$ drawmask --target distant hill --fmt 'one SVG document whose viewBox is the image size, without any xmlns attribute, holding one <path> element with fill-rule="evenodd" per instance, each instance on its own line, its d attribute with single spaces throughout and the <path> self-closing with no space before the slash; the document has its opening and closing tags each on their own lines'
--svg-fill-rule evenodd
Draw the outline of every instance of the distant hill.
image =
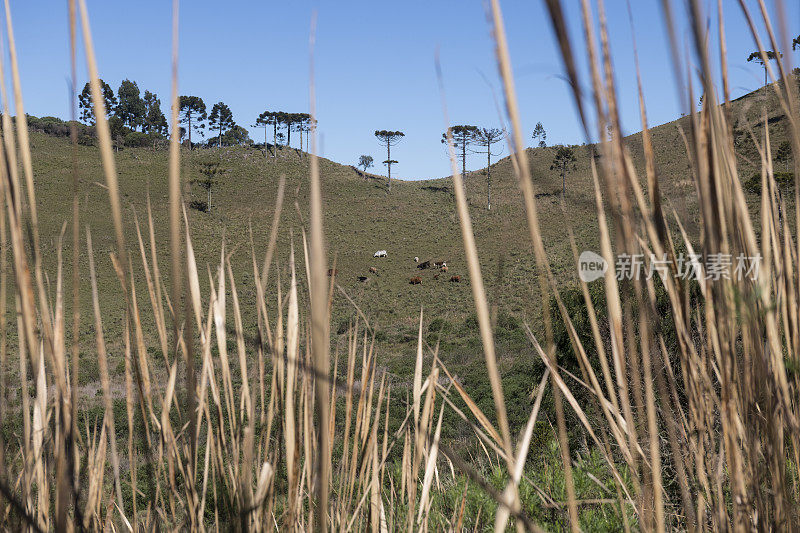
<svg viewBox="0 0 800 533">
<path fill-rule="evenodd" d="M 395 183 L 387 194 L 384 177 L 363 174 L 351 166 L 320 159 L 327 243 L 337 270 L 336 280 L 379 332 L 387 352 L 405 353 L 399 341 L 414 333 L 421 306 L 427 316 L 462 323 L 473 314 L 472 296 L 449 178 Z M 257 260 L 263 260 L 280 175 L 286 175 L 287 185 L 277 256 L 285 289 L 291 234 L 302 269 L 303 229 L 308 216 L 308 154 L 284 147 L 275 160 L 254 147 L 182 150 L 181 164 L 186 203 L 205 200 L 205 191 L 187 181 L 200 176 L 201 162 L 217 158 L 225 174 L 212 190 L 213 209 L 209 213 L 189 209 L 189 220 L 201 275 L 205 277 L 207 264 L 215 272 L 223 239 L 232 260 L 245 311 L 256 308 L 248 303 L 255 297 L 248 226 L 252 224 Z M 486 177 L 483 169 L 470 172 L 466 179 L 469 203 L 489 299 L 497 311 L 537 325 L 541 307 L 533 257 L 520 195 L 508 156 L 492 166 L 492 211 L 486 211 Z M 577 169 L 568 176 L 564 213 L 560 204 L 561 179 L 550 167 L 554 155 L 551 148 L 527 149 L 539 204 L 544 242 L 556 276 L 563 284 L 575 283 L 576 274 L 568 237 L 569 225 L 574 230 L 579 250 L 599 248 L 590 173 L 591 146 L 576 146 Z M 129 147 L 116 153 L 129 245 L 133 249 L 140 306 L 149 307 L 134 227 L 135 212 L 146 234 L 146 198 L 150 191 L 162 274 L 168 277 L 167 175 L 168 151 Z M 51 281 L 55 281 L 55 250 L 60 229 L 71 216 L 71 146 L 67 138 L 35 132 L 31 135 L 42 239 Z M 82 223 L 91 227 L 100 273 L 101 306 L 116 309 L 106 316 L 123 316 L 121 298 L 108 255 L 115 247 L 98 147 L 81 145 L 78 150 Z M 694 185 L 679 128 L 691 135 L 688 117 L 652 129 L 662 193 L 668 210 L 674 208 L 691 231 L 697 212 Z M 784 119 L 770 88 L 752 93 L 732 103 L 731 113 L 744 117 L 736 128 L 741 142 L 741 174 L 748 177 L 757 154 L 743 132 L 745 118 L 757 127 L 765 104 L 774 148 L 786 137 Z M 333 332 L 342 332 L 346 322 L 356 314 L 351 305 L 337 290 L 334 295 Z M 433 270 L 418 271 L 413 257 L 423 260 L 446 260 L 450 271 L 434 281 Z M 645 168 L 640 133 L 626 139 L 643 181 Z M 90 313 L 88 279 L 83 279 L 83 314 Z M 69 239 L 65 239 L 65 268 L 69 268 Z M 374 251 L 387 249 L 387 258 L 373 258 Z M 410 277 L 420 275 L 422 284 L 409 285 Z M 120 323 L 104 325 L 112 332 L 123 327 Z M 461 283 L 447 282 L 451 275 L 461 276 Z M 269 290 L 275 290 L 274 269 Z"/>
</svg>

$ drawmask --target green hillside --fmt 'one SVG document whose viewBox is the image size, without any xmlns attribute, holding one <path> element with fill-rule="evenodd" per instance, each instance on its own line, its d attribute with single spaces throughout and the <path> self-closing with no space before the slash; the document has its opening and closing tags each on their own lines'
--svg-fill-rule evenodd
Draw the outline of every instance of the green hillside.
<svg viewBox="0 0 800 533">
<path fill-rule="evenodd" d="M 466 355 L 477 348 L 477 328 L 472 322 L 472 299 L 450 179 L 396 182 L 388 194 L 384 177 L 362 174 L 351 166 L 320 159 L 327 242 L 331 257 L 337 267 L 336 283 L 353 299 L 377 331 L 383 354 L 409 355 L 405 342 L 415 339 L 419 309 L 461 329 L 442 329 L 442 341 L 453 340 Z M 208 213 L 189 208 L 189 220 L 201 275 L 210 267 L 215 272 L 223 240 L 232 259 L 244 310 L 254 309 L 254 292 L 249 233 L 251 223 L 258 262 L 263 259 L 274 208 L 279 177 L 285 174 L 287 186 L 277 253 L 285 283 L 291 233 L 298 253 L 303 249 L 302 231 L 308 215 L 308 154 L 284 147 L 275 160 L 256 148 L 234 148 L 182 150 L 181 159 L 186 203 L 205 200 L 205 190 L 188 182 L 199 176 L 203 161 L 219 161 L 224 174 L 212 191 L 213 209 Z M 486 211 L 486 179 L 483 169 L 469 173 L 466 180 L 473 224 L 489 299 L 497 316 L 506 316 L 538 326 L 541 304 L 534 275 L 535 264 L 522 205 L 510 160 L 506 157 L 492 167 L 493 209 Z M 550 167 L 554 155 L 551 147 L 527 150 L 538 198 L 544 242 L 556 277 L 566 285 L 577 280 L 567 230 L 572 226 L 579 250 L 599 248 L 590 171 L 591 147 L 576 146 L 577 169 L 568 176 L 564 211 L 560 201 L 561 178 Z M 138 215 L 147 242 L 146 205 L 149 190 L 162 273 L 168 279 L 167 151 L 130 147 L 116 153 L 122 197 L 125 204 L 128 246 L 133 249 L 141 307 L 150 309 L 137 247 L 134 214 Z M 33 132 L 32 143 L 43 247 L 51 282 L 55 282 L 55 252 L 61 227 L 71 216 L 71 146 L 68 139 Z M 97 146 L 78 146 L 82 222 L 90 227 L 99 264 L 101 306 L 116 318 L 124 315 L 121 294 L 108 257 L 114 246 L 110 213 Z M 683 221 L 695 221 L 697 214 L 694 188 L 679 127 L 692 136 L 688 117 L 652 129 L 661 189 L 667 209 L 675 209 Z M 765 99 L 763 89 L 734 102 L 731 112 L 751 120 L 756 132 Z M 334 335 L 357 313 L 338 289 L 334 295 L 332 325 Z M 785 137 L 783 122 L 770 88 L 766 101 L 774 147 Z M 423 260 L 446 260 L 450 271 L 434 280 L 435 270 L 418 271 L 413 257 Z M 644 164 L 640 133 L 626 139 L 643 181 Z M 753 144 L 741 133 L 742 171 L 759 160 Z M 84 315 L 90 312 L 88 278 L 82 287 Z M 122 325 L 105 324 L 112 342 Z M 69 268 L 69 242 L 64 243 L 65 268 Z M 374 251 L 387 249 L 388 258 L 373 258 Z M 421 275 L 420 285 L 409 285 L 409 278 Z M 460 276 L 461 283 L 448 282 L 450 275 Z M 275 275 L 271 275 L 271 290 L 275 290 Z M 149 335 L 150 345 L 155 346 L 155 335 Z"/>
</svg>

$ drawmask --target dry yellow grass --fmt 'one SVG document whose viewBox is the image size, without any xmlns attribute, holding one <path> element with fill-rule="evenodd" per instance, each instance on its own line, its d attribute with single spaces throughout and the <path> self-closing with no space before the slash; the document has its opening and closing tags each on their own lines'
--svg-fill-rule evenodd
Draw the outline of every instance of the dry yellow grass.
<svg viewBox="0 0 800 533">
<path fill-rule="evenodd" d="M 691 242 L 679 218 L 664 213 L 640 84 L 645 177 L 638 176 L 622 138 L 603 2 L 594 21 L 589 0 L 581 0 L 585 48 L 591 69 L 591 107 L 585 104 L 560 1 L 546 1 L 584 125 L 597 123 L 602 157 L 591 165 L 602 254 L 611 265 L 617 253 L 666 256 L 668 271 L 660 278 L 618 280 L 610 269 L 603 280 L 608 325 L 603 331 L 586 284 L 581 287 L 591 326 L 591 347 L 584 345 L 552 274 L 539 224 L 535 191 L 523 145 L 499 1 L 490 7 L 512 136 L 510 145 L 538 266 L 545 343 L 528 330 L 530 341 L 545 366 L 528 421 L 518 439 L 511 434 L 477 248 L 459 171 L 449 142 L 456 204 L 498 428 L 471 398 L 423 339 L 424 312 L 420 314 L 413 382 L 406 389 L 406 403 L 378 364 L 373 330 L 359 309 L 348 331 L 346 353 L 331 356 L 329 335 L 334 279 L 328 281 L 318 160 L 310 159 L 310 212 L 297 253 L 292 232 L 286 281 L 267 291 L 281 219 L 284 183 L 280 182 L 265 259 L 259 263 L 250 233 L 258 337 L 253 346 L 245 342 L 242 301 L 226 243 L 221 241 L 216 270 L 199 271 L 182 197 L 178 138 L 171 138 L 169 175 L 170 287 L 159 272 L 153 214 L 148 203 L 146 240 L 136 219 L 137 254 L 128 255 L 114 157 L 104 113 L 85 2 L 70 2 L 72 49 L 78 12 L 81 20 L 116 244 L 111 260 L 124 304 L 125 438 L 118 432 L 103 324 L 115 318 L 100 306 L 91 228 L 85 228 L 97 362 L 101 380 L 102 420 L 79 428 L 78 344 L 67 347 L 61 248 L 65 226 L 58 240 L 58 269 L 50 279 L 42 269 L 33 173 L 10 17 L 6 5 L 17 128 L 12 127 L 5 91 L 0 173 L 4 214 L 0 219 L 0 367 L 10 354 L 6 332 L 7 248 L 11 250 L 23 429 L 18 445 L 0 442 L 0 518 L 8 529 L 47 530 L 374 530 L 462 529 L 469 486 L 449 517 L 434 515 L 434 502 L 446 479 L 467 478 L 497 504 L 494 529 L 540 530 L 519 495 L 544 394 L 553 394 L 566 502 L 552 502 L 562 515 L 560 525 L 579 531 L 582 505 L 598 505 L 617 513 L 625 530 L 797 530 L 800 495 L 800 344 L 799 213 L 792 224 L 774 178 L 768 124 L 752 134 L 761 160 L 762 198 L 755 221 L 744 197 L 734 151 L 724 75 L 725 102 L 716 102 L 701 3 L 691 0 L 694 48 L 706 97 L 685 135 L 701 216 L 700 242 Z M 562 400 L 574 412 L 614 480 L 613 498 L 578 501 Z M 700 279 L 694 285 L 676 276 L 682 250 L 762 257 L 758 278 Z M 501 492 L 442 438 L 446 415 L 467 423 L 474 443 L 504 474 Z M 550 306 L 556 305 L 581 371 L 580 379 L 558 365 Z M 793 82 L 772 85 L 789 121 L 795 155 L 800 153 L 797 92 Z M 142 329 L 143 315 L 153 321 L 164 361 L 150 359 Z M 177 0 L 174 4 L 172 126 L 177 131 Z M 758 3 L 771 49 L 786 49 L 788 35 L 773 32 L 762 0 Z M 144 276 L 151 309 L 139 308 L 135 270 Z M 675 343 L 666 340 L 659 291 L 664 292 Z M 73 206 L 72 237 L 76 254 L 80 238 L 78 210 Z M 759 49 L 765 49 L 751 14 L 741 2 Z M 789 67 L 781 61 L 772 77 L 788 80 Z M 577 388 L 589 390 L 592 406 L 576 400 Z M 81 327 L 78 305 L 73 304 L 73 338 Z M 25 202 L 18 174 L 18 152 L 26 182 Z M 675 51 L 676 76 L 680 79 L 682 61 Z M 168 377 L 164 383 L 154 381 L 155 370 Z M 0 87 L 4 88 L 5 65 L 0 63 Z M 73 280 L 81 275 L 74 259 Z"/>
</svg>

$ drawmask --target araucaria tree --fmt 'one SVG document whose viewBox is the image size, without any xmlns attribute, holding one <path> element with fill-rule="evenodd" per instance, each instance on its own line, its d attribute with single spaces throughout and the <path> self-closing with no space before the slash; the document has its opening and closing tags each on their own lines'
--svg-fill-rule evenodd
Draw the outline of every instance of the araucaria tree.
<svg viewBox="0 0 800 533">
<path fill-rule="evenodd" d="M 479 153 L 486 153 L 487 157 L 486 176 L 487 174 L 487 210 L 491 210 L 491 160 L 492 156 L 496 156 L 502 154 L 502 145 L 493 153 L 492 146 L 496 143 L 500 142 L 505 136 L 505 130 L 496 128 L 482 128 L 477 130 L 474 136 L 474 143 L 482 148 L 475 150 Z"/>
<path fill-rule="evenodd" d="M 565 146 L 559 146 L 556 151 L 555 156 L 550 168 L 552 170 L 557 170 L 560 174 L 562 178 L 562 198 L 565 193 L 565 183 L 567 174 L 576 168 L 575 164 L 577 160 L 575 156 L 574 151 L 571 147 Z"/>
<path fill-rule="evenodd" d="M 219 160 L 213 159 L 200 162 L 200 177 L 191 179 L 190 183 L 195 184 L 206 190 L 207 194 L 207 200 L 205 206 L 205 212 L 210 212 L 212 205 L 212 188 L 219 183 L 219 177 L 223 174 L 223 170 L 221 169 Z"/>
<path fill-rule="evenodd" d="M 748 62 L 752 62 L 754 61 L 762 66 L 764 70 L 764 84 L 766 87 L 767 83 L 768 61 L 776 60 L 781 58 L 783 54 L 777 53 L 771 50 L 769 51 L 764 51 L 762 57 L 762 52 L 758 51 L 752 52 L 747 59 Z M 767 62 L 765 62 L 763 56 L 766 56 Z"/>
<path fill-rule="evenodd" d="M 143 101 L 145 108 L 145 116 L 143 126 L 143 130 L 147 133 L 156 133 L 162 135 L 166 135 L 168 131 L 168 124 L 164 114 L 161 108 L 161 104 L 160 100 L 155 93 L 145 90 Z"/>
<path fill-rule="evenodd" d="M 87 82 L 82 91 L 78 97 L 78 101 L 80 112 L 80 120 L 88 125 L 94 124 L 95 120 L 94 107 L 92 99 L 90 83 Z M 112 89 L 107 83 L 100 79 L 99 81 L 101 88 L 107 113 L 112 113 L 117 104 L 117 100 Z"/>
<path fill-rule="evenodd" d="M 532 135 L 534 142 L 537 142 L 538 147 L 543 148 L 547 146 L 546 143 L 547 134 L 541 122 L 537 122 Z"/>
<path fill-rule="evenodd" d="M 797 37 L 793 39 L 792 46 L 792 50 L 795 51 L 799 46 L 800 48 L 800 35 L 797 36 Z"/>
<path fill-rule="evenodd" d="M 387 158 L 383 163 L 387 166 L 388 172 L 387 181 L 388 179 L 388 190 L 391 191 L 391 165 L 399 162 L 391 159 L 391 147 L 401 142 L 404 136 L 404 133 L 400 131 L 376 130 L 374 134 L 381 145 L 387 147 Z"/>
<path fill-rule="evenodd" d="M 466 156 L 474 142 L 475 135 L 478 131 L 478 127 L 471 125 L 455 125 L 450 128 L 453 140 L 454 151 L 461 160 L 462 172 L 462 178 L 465 178 L 466 172 Z M 447 131 L 442 136 L 441 143 L 447 144 Z"/>
<path fill-rule="evenodd" d="M 373 166 L 373 157 L 368 155 L 361 155 L 359 159 L 358 166 L 363 169 L 364 177 L 365 181 L 367 179 L 366 170 Z"/>
<path fill-rule="evenodd" d="M 191 138 L 193 129 L 200 134 L 205 126 L 203 121 L 207 120 L 206 108 L 205 104 L 201 98 L 196 96 L 179 96 L 180 119 L 182 124 L 187 124 L 186 130 L 188 135 L 189 147 L 193 147 Z"/>
<path fill-rule="evenodd" d="M 264 127 L 264 142 L 265 158 L 267 155 L 267 130 L 269 125 L 273 126 L 273 145 L 275 145 L 275 150 L 272 155 L 277 156 L 277 138 L 278 134 L 277 130 L 278 122 L 276 112 L 264 111 L 257 117 L 254 127 Z"/>
<path fill-rule="evenodd" d="M 225 132 L 233 127 L 235 124 L 232 113 L 229 107 L 222 102 L 217 102 L 212 108 L 211 112 L 208 117 L 209 124 L 209 128 L 218 132 L 218 146 L 222 147 L 222 139 Z"/>
<path fill-rule="evenodd" d="M 122 81 L 117 93 L 118 97 L 118 103 L 115 109 L 115 115 L 121 119 L 122 123 L 133 131 L 144 124 L 146 109 L 145 104 L 140 95 L 140 91 L 136 82 L 127 79 Z"/>
</svg>

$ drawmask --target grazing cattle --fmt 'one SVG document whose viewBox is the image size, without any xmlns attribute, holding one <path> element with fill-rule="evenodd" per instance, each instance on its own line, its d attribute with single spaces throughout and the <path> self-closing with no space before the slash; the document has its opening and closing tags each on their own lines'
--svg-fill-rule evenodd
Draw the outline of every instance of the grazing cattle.
<svg viewBox="0 0 800 533">
<path fill-rule="evenodd" d="M 359 275 L 357 278 L 359 282 L 365 282 L 369 279 L 368 278 L 367 276 Z"/>
<path fill-rule="evenodd" d="M 430 266 L 430 261 L 424 261 L 426 262 L 419 263 L 417 266 L 418 269 L 428 269 Z"/>
<path fill-rule="evenodd" d="M 414 262 L 417 263 L 419 263 L 419 257 L 415 256 L 414 258 Z"/>
<path fill-rule="evenodd" d="M 433 279 L 436 280 L 439 278 L 440 274 L 441 273 L 437 273 L 433 275 Z"/>
<path fill-rule="evenodd" d="M 421 284 L 422 279 L 418 276 L 410 278 L 410 279 L 409 283 L 413 285 L 420 284 Z"/>
<path fill-rule="evenodd" d="M 449 280 L 450 282 L 454 282 L 456 283 L 460 282 L 460 276 L 456 275 L 453 275 Z"/>
<path fill-rule="evenodd" d="M 328 269 L 327 274 L 329 277 L 334 276 L 335 276 L 338 274 L 338 270 L 336 269 L 331 269 Z"/>
<path fill-rule="evenodd" d="M 447 266 L 445 261 L 438 261 L 434 262 L 434 267 L 439 268 L 445 267 Z"/>
<path fill-rule="evenodd" d="M 387 257 L 387 251 L 385 250 L 378 250 L 380 251 L 376 251 L 373 255 L 373 257 Z"/>
<path fill-rule="evenodd" d="M 448 268 L 445 264 L 444 266 L 442 266 L 440 270 L 445 273 L 448 272 Z"/>
<path fill-rule="evenodd" d="M 376 267 L 370 267 L 369 270 L 370 273 L 377 274 L 377 272 L 378 272 Z"/>
</svg>

